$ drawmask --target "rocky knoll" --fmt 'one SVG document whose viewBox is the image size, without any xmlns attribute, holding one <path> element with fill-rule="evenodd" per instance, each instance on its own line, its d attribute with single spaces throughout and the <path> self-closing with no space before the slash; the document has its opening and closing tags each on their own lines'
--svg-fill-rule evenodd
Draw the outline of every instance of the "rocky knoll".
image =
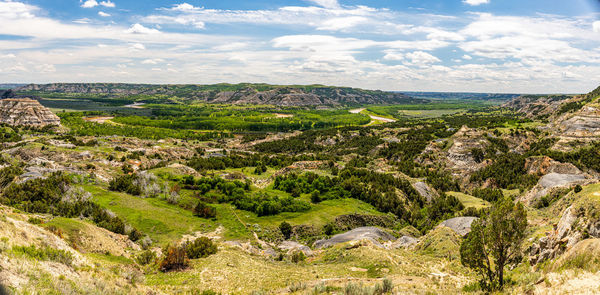
<svg viewBox="0 0 600 295">
<path fill-rule="evenodd" d="M 212 103 L 245 104 L 265 104 L 287 106 L 330 105 L 359 104 L 403 103 L 410 102 L 424 102 L 425 100 L 411 98 L 400 93 L 366 90 L 344 87 L 331 87 L 318 85 L 304 86 L 280 86 L 260 84 L 242 84 L 232 85 L 228 84 L 206 85 L 164 85 L 130 84 L 98 83 L 91 84 L 85 83 L 56 83 L 43 85 L 33 84 L 21 87 L 14 91 L 23 94 L 60 93 L 97 94 L 117 97 L 121 96 L 144 95 L 163 95 L 179 97 L 190 101 Z"/>
<path fill-rule="evenodd" d="M 600 103 L 592 103 L 586 105 L 574 113 L 570 113 L 558 119 L 557 121 L 550 124 L 551 130 L 555 130 L 555 134 L 559 139 L 559 141 L 555 147 L 557 149 L 569 149 L 569 143 L 574 142 L 591 142 L 600 139 Z"/>
<path fill-rule="evenodd" d="M 3 123 L 11 125 L 19 125 L 41 127 L 49 125 L 60 125 L 60 118 L 43 106 L 37 101 L 32 99 L 22 98 L 15 99 L 11 98 L 12 99 L 4 99 L 0 100 L 0 123 Z"/>
<path fill-rule="evenodd" d="M 527 117 L 532 119 L 538 117 L 551 115 L 560 109 L 561 105 L 571 99 L 571 96 L 559 95 L 542 96 L 532 95 L 523 95 L 518 97 L 517 97 L 502 105 L 503 107 L 511 109 L 523 114 Z"/>
<path fill-rule="evenodd" d="M 471 230 L 471 226 L 474 221 L 478 219 L 477 217 L 457 217 L 455 218 L 449 219 L 441 223 L 438 227 L 447 227 L 451 229 L 458 234 L 458 235 L 463 236 L 467 235 Z"/>
<path fill-rule="evenodd" d="M 375 246 L 383 247 L 380 243 L 380 241 L 386 242 L 396 240 L 393 236 L 386 232 L 378 228 L 374 227 L 362 227 L 340 234 L 335 235 L 329 239 L 323 240 L 319 240 L 314 243 L 314 248 L 319 249 L 330 247 L 338 244 L 353 241 L 366 240 L 370 240 Z"/>
</svg>

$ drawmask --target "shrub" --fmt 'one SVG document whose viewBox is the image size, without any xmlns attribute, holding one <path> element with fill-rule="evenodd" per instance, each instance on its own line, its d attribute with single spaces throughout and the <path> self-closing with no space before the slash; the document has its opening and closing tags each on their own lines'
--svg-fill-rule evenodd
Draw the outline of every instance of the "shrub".
<svg viewBox="0 0 600 295">
<path fill-rule="evenodd" d="M 194 215 L 195 215 L 202 218 L 215 218 L 216 216 L 216 210 L 214 207 L 210 206 L 205 203 L 201 201 L 195 206 L 194 211 Z"/>
<path fill-rule="evenodd" d="M 583 189 L 581 185 L 576 185 L 574 189 L 574 192 L 577 193 L 581 192 Z"/>
<path fill-rule="evenodd" d="M 301 282 L 297 282 L 290 284 L 288 287 L 289 292 L 293 293 L 301 291 L 307 289 L 307 285 L 305 283 Z"/>
<path fill-rule="evenodd" d="M 60 250 L 48 247 L 42 248 L 40 249 L 34 246 L 14 246 L 11 250 L 15 253 L 19 253 L 30 257 L 37 260 L 46 261 L 53 261 L 61 263 L 71 267 L 73 261 L 73 257 L 71 253 L 64 250 Z"/>
<path fill-rule="evenodd" d="M 206 237 L 201 237 L 191 242 L 189 242 L 184 245 L 185 250 L 188 258 L 195 259 L 207 257 L 217 252 L 217 247 L 212 241 L 212 240 Z"/>
<path fill-rule="evenodd" d="M 185 249 L 182 247 L 172 246 L 168 246 L 166 250 L 165 256 L 160 263 L 159 267 L 160 271 L 165 272 L 181 270 L 186 269 L 189 265 L 189 261 L 188 261 Z"/>
<path fill-rule="evenodd" d="M 169 204 L 176 205 L 179 203 L 180 197 L 178 193 L 174 191 L 170 193 L 169 193 L 166 199 Z"/>
<path fill-rule="evenodd" d="M 150 250 L 145 250 L 137 256 L 136 256 L 135 260 L 138 264 L 143 265 L 147 265 L 153 262 L 157 258 L 156 253 Z"/>
<path fill-rule="evenodd" d="M 291 261 L 294 263 L 298 263 L 306 260 L 306 255 L 301 251 L 297 251 L 293 253 L 291 257 Z"/>
<path fill-rule="evenodd" d="M 38 225 L 43 223 L 43 220 L 40 219 L 36 217 L 32 217 L 28 219 L 28 221 L 29 223 Z"/>
<path fill-rule="evenodd" d="M 320 192 L 318 190 L 314 190 L 311 194 L 311 202 L 313 203 L 317 203 L 321 202 Z"/>
<path fill-rule="evenodd" d="M 134 184 L 134 180 L 136 179 L 136 176 L 132 174 L 125 174 L 110 181 L 109 186 L 109 190 L 114 191 L 125 192 L 132 195 L 141 195 L 141 190 L 139 186 Z"/>
<path fill-rule="evenodd" d="M 139 240 L 142 236 L 142 233 L 136 229 L 135 228 L 131 230 L 128 235 L 129 239 L 134 242 Z"/>
<path fill-rule="evenodd" d="M 279 225 L 279 228 L 285 239 L 289 239 L 291 237 L 292 231 L 292 226 L 288 223 L 285 221 Z"/>
<path fill-rule="evenodd" d="M 16 166 L 12 165 L 7 167 L 0 169 L 0 189 L 1 189 L 9 185 L 17 176 L 21 175 L 24 171 L 20 168 Z"/>
</svg>

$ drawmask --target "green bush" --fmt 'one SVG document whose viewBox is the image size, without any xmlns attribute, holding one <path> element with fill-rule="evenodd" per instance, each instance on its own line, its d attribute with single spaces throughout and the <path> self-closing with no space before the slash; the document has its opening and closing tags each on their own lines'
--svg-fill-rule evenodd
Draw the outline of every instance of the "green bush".
<svg viewBox="0 0 600 295">
<path fill-rule="evenodd" d="M 289 239 L 291 237 L 292 231 L 292 226 L 288 223 L 285 221 L 279 225 L 279 228 L 285 239 Z"/>
<path fill-rule="evenodd" d="M 191 242 L 189 242 L 184 245 L 186 251 L 187 257 L 191 259 L 195 259 L 207 257 L 213 254 L 217 253 L 217 247 L 212 241 L 212 240 L 206 237 L 201 237 Z"/>
<path fill-rule="evenodd" d="M 293 253 L 291 257 L 291 261 L 294 263 L 298 263 L 306 260 L 306 255 L 301 251 L 297 251 Z"/>
<path fill-rule="evenodd" d="M 136 256 L 135 260 L 138 264 L 143 265 L 147 265 L 153 263 L 157 257 L 155 253 L 156 252 L 154 252 L 150 250 L 145 250 L 147 251 L 144 251 L 137 256 Z"/>
<path fill-rule="evenodd" d="M 188 261 L 185 249 L 182 247 L 172 246 L 168 246 L 165 252 L 164 259 L 160 262 L 159 267 L 160 271 L 165 272 L 181 270 L 186 269 L 189 265 L 189 261 Z"/>
<path fill-rule="evenodd" d="M 203 218 L 215 218 L 217 213 L 216 208 L 212 207 L 201 201 L 195 206 L 194 211 L 194 215 Z"/>
<path fill-rule="evenodd" d="M 40 261 L 53 261 L 61 263 L 71 267 L 73 261 L 73 257 L 71 253 L 64 250 L 60 250 L 48 247 L 42 248 L 38 248 L 34 246 L 14 246 L 12 249 L 13 253 L 23 254 L 24 255 Z"/>
</svg>

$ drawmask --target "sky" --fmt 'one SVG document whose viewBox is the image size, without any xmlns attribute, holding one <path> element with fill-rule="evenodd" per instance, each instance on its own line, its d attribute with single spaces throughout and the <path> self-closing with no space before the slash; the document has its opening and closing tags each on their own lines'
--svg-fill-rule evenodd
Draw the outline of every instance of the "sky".
<svg viewBox="0 0 600 295">
<path fill-rule="evenodd" d="M 0 0 L 0 83 L 105 82 L 171 84 L 202 84 L 246 82 L 280 84 L 318 84 L 398 91 L 502 92 L 511 93 L 585 93 L 600 85 L 600 0 L 592 0 L 256 0 L 190 0 L 180 1 L 148 0 Z"/>
</svg>

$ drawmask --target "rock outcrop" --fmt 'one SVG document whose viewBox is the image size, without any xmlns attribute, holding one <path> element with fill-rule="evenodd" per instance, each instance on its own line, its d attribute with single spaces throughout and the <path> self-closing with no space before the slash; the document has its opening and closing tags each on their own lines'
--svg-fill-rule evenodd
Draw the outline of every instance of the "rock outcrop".
<svg viewBox="0 0 600 295">
<path fill-rule="evenodd" d="M 596 215 L 587 207 L 576 204 L 569 207 L 563 211 L 561 218 L 552 231 L 546 232 L 546 236 L 541 238 L 530 246 L 529 251 L 529 259 L 532 264 L 540 263 L 549 259 L 554 259 L 572 248 L 581 241 L 588 238 L 600 238 L 600 221 Z"/>
<path fill-rule="evenodd" d="M 562 104 L 568 101 L 572 98 L 571 96 L 561 95 L 540 96 L 536 95 L 524 95 L 517 97 L 502 105 L 502 107 L 511 109 L 523 114 L 527 117 L 532 119 L 537 117 L 550 115 L 558 111 Z"/>
<path fill-rule="evenodd" d="M 14 99 L 4 99 L 0 100 L 0 123 L 3 123 L 11 125 L 16 125 L 41 127 L 49 125 L 60 125 L 60 118 L 53 113 L 47 108 L 41 105 L 38 101 L 25 98 Z"/>
<path fill-rule="evenodd" d="M 316 241 L 313 246 L 317 249 L 325 248 L 333 246 L 342 243 L 353 241 L 368 240 L 375 245 L 383 248 L 380 242 L 384 241 L 383 242 L 395 240 L 393 236 L 386 232 L 378 228 L 374 227 L 361 227 L 344 233 L 335 235 L 329 239 L 321 240 Z"/>
<path fill-rule="evenodd" d="M 456 218 L 449 219 L 441 223 L 438 227 L 447 227 L 451 229 L 458 234 L 458 235 L 463 236 L 467 235 L 471 230 L 471 226 L 474 221 L 478 219 L 477 217 L 454 217 Z"/>
<path fill-rule="evenodd" d="M 533 205 L 543 197 L 549 194 L 555 189 L 569 188 L 578 184 L 583 185 L 587 184 L 593 181 L 593 180 L 587 178 L 583 173 L 575 174 L 564 174 L 552 172 L 541 177 L 536 185 L 527 193 L 519 198 L 520 201 L 529 206 Z"/>
<path fill-rule="evenodd" d="M 429 202 L 433 201 L 435 198 L 439 197 L 439 194 L 433 189 L 430 186 L 423 182 L 417 182 L 413 184 L 413 186 L 418 193 Z"/>
<path fill-rule="evenodd" d="M 550 173 L 567 174 L 582 174 L 582 172 L 574 165 L 570 163 L 563 163 L 556 161 L 551 158 L 546 156 L 540 157 L 531 157 L 527 159 L 525 164 L 525 168 L 529 174 L 545 175 Z"/>
<path fill-rule="evenodd" d="M 192 101 L 198 101 L 210 103 L 245 104 L 265 104 L 285 106 L 332 105 L 357 104 L 373 104 L 411 102 L 423 102 L 424 100 L 411 98 L 401 93 L 378 91 L 370 91 L 345 87 L 330 87 L 318 85 L 306 86 L 280 86 L 260 84 L 214 85 L 157 85 L 135 84 L 97 83 L 57 83 L 43 85 L 33 84 L 14 89 L 18 93 L 41 92 L 87 94 L 103 94 L 117 97 L 122 96 L 146 94 L 144 95 L 160 95 L 175 96 Z"/>
</svg>

